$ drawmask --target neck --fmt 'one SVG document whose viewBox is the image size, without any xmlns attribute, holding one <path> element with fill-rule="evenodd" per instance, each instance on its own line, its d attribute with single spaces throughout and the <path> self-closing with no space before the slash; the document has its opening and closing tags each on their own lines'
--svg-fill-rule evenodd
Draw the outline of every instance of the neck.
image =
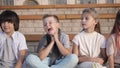
<svg viewBox="0 0 120 68">
<path fill-rule="evenodd" d="M 90 33 L 94 32 L 94 28 L 89 28 L 84 30 L 86 31 L 84 32 Z"/>
<path fill-rule="evenodd" d="M 9 32 L 11 33 L 6 33 L 8 37 L 11 37 L 13 33 L 14 32 Z"/>
</svg>

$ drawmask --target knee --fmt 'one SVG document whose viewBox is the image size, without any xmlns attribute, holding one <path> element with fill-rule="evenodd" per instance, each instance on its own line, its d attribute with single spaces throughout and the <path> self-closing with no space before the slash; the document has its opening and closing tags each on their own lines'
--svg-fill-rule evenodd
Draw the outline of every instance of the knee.
<svg viewBox="0 0 120 68">
<path fill-rule="evenodd" d="M 78 56 L 74 54 L 71 54 L 67 56 L 70 58 L 71 62 L 76 63 L 78 63 Z"/>
<path fill-rule="evenodd" d="M 36 59 L 39 58 L 35 55 L 31 54 L 27 56 L 25 61 L 27 62 L 31 62 L 35 60 L 32 59 Z"/>
</svg>

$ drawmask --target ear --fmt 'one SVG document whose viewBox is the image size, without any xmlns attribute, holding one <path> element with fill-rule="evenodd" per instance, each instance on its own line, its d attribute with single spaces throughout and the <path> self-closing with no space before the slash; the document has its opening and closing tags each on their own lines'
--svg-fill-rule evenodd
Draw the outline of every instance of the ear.
<svg viewBox="0 0 120 68">
<path fill-rule="evenodd" d="M 96 25 L 98 22 L 98 20 L 95 20 Z"/>
</svg>

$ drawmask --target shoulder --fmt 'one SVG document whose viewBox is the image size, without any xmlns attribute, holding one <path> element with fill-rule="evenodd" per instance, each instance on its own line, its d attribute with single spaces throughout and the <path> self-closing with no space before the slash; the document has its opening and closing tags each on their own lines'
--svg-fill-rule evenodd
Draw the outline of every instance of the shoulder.
<svg viewBox="0 0 120 68">
<path fill-rule="evenodd" d="M 84 32 L 80 32 L 78 33 L 73 37 L 80 37 L 84 35 Z"/>
<path fill-rule="evenodd" d="M 108 39 L 108 41 L 113 40 L 115 40 L 115 34 L 111 34 Z"/>
<path fill-rule="evenodd" d="M 12 36 L 15 38 L 22 39 L 26 38 L 25 37 L 23 34 L 17 31 L 15 31 Z"/>
<path fill-rule="evenodd" d="M 41 39 L 38 41 L 42 43 L 46 41 L 46 43 L 48 38 L 49 40 L 49 36 L 47 34 L 43 35 Z"/>
<path fill-rule="evenodd" d="M 1 30 L 0 35 L 0 41 L 4 38 L 4 34 Z"/>
<path fill-rule="evenodd" d="M 111 38 L 115 38 L 115 34 L 112 34 L 108 37 Z"/>
<path fill-rule="evenodd" d="M 6 38 L 6 33 L 5 33 L 1 31 L 0 34 L 0 39 Z"/>
<path fill-rule="evenodd" d="M 99 38 L 106 39 L 105 36 L 97 32 L 96 33 L 97 37 Z"/>
<path fill-rule="evenodd" d="M 0 34 L 0 38 L 3 34 L 3 33 L 1 30 Z"/>
<path fill-rule="evenodd" d="M 64 37 L 69 37 L 69 35 L 63 32 L 61 32 L 61 36 L 59 36 L 63 38 Z"/>
</svg>

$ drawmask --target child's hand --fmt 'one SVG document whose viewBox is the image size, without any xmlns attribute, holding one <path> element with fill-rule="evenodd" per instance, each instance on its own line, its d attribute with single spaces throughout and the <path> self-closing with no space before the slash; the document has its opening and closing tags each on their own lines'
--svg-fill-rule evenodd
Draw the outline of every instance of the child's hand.
<svg viewBox="0 0 120 68">
<path fill-rule="evenodd" d="M 51 41 L 54 41 L 54 35 L 50 35 L 51 37 Z"/>
<path fill-rule="evenodd" d="M 18 64 L 18 62 L 15 66 L 15 68 L 22 68 L 21 64 Z"/>
<path fill-rule="evenodd" d="M 59 40 L 59 36 L 57 31 L 55 34 L 54 32 L 54 36 L 53 34 L 54 37 L 54 40 L 57 41 Z"/>
<path fill-rule="evenodd" d="M 94 58 L 94 62 L 99 62 L 97 63 L 103 64 L 104 62 L 105 61 L 101 58 Z"/>
</svg>

